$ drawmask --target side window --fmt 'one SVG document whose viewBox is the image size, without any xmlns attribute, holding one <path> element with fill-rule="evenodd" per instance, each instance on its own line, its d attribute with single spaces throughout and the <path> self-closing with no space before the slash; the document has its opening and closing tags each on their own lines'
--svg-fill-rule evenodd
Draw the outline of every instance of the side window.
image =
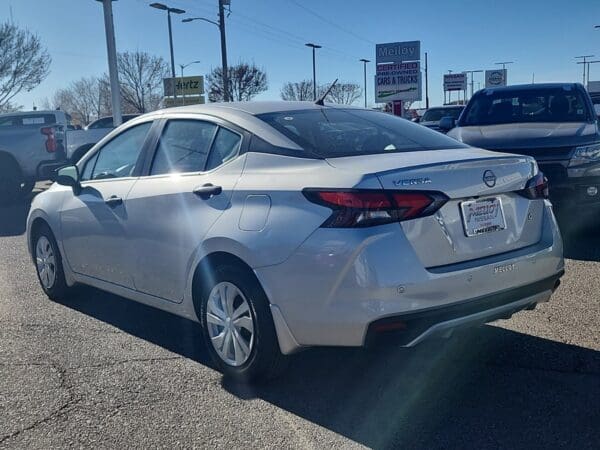
<svg viewBox="0 0 600 450">
<path fill-rule="evenodd" d="M 91 179 L 92 173 L 93 170 L 97 159 L 100 152 L 96 152 L 85 164 L 80 176 L 81 181 L 86 181 Z"/>
<path fill-rule="evenodd" d="M 206 170 L 210 170 L 219 166 L 235 156 L 239 149 L 242 139 L 240 135 L 227 129 L 220 127 L 212 147 L 206 166 Z"/>
<path fill-rule="evenodd" d="M 111 140 L 100 149 L 97 155 L 89 161 L 84 169 L 84 175 L 88 170 L 88 165 L 95 160 L 94 166 L 91 172 L 90 180 L 127 177 L 131 175 L 135 167 L 147 134 L 153 122 L 146 122 L 130 128 L 121 133 Z"/>
<path fill-rule="evenodd" d="M 170 173 L 182 173 L 203 171 L 207 159 L 207 155 L 216 132 L 217 126 L 208 122 L 196 120 L 185 120 L 172 120 L 167 123 L 159 142 L 152 166 L 151 175 L 156 175 Z"/>
</svg>

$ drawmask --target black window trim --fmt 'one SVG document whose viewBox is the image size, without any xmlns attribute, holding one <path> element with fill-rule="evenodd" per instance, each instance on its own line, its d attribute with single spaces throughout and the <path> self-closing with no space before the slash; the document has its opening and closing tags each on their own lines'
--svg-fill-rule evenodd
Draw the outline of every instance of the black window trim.
<svg viewBox="0 0 600 450">
<path fill-rule="evenodd" d="M 190 172 L 182 172 L 180 175 L 184 176 L 189 175 L 196 175 L 210 173 L 237 159 L 239 156 L 247 152 L 251 135 L 248 131 L 232 123 L 218 117 L 204 114 L 182 113 L 177 115 L 173 114 L 164 116 L 157 121 L 156 133 L 152 142 L 148 143 L 147 154 L 140 177 L 168 177 L 173 173 L 151 174 L 152 166 L 158 150 L 159 141 L 168 122 L 175 120 L 192 120 L 210 123 L 216 127 L 212 137 L 207 155 L 211 153 L 218 132 L 220 128 L 224 128 L 239 135 L 242 140 L 238 150 L 237 155 L 226 162 L 208 171 L 205 170 L 208 162 L 208 155 L 204 165 L 203 170 Z"/>
</svg>

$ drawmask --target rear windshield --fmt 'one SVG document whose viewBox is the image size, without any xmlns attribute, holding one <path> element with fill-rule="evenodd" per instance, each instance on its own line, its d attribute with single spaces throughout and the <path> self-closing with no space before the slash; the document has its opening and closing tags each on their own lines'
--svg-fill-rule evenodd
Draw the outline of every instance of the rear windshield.
<svg viewBox="0 0 600 450">
<path fill-rule="evenodd" d="M 580 91 L 570 86 L 562 87 L 533 89 L 503 90 L 483 90 L 476 94 L 469 103 L 461 119 L 461 126 L 502 124 L 509 123 L 562 122 L 591 122 L 593 118 L 583 95 Z"/>
<path fill-rule="evenodd" d="M 21 115 L 5 116 L 0 117 L 0 128 L 9 127 L 15 127 L 42 126 L 56 123 L 56 119 L 54 114 L 33 114 L 27 115 L 19 114 Z"/>
<path fill-rule="evenodd" d="M 464 108 L 436 108 L 428 109 L 423 116 L 422 120 L 423 122 L 428 121 L 440 121 L 444 117 L 451 117 L 455 119 L 459 118 L 460 114 Z"/>
<path fill-rule="evenodd" d="M 262 114 L 257 117 L 282 133 L 302 148 L 316 157 L 327 158 L 371 154 L 461 148 L 465 146 L 450 138 L 404 119 L 381 112 L 356 109 L 319 108 L 321 109 L 301 110 Z"/>
</svg>

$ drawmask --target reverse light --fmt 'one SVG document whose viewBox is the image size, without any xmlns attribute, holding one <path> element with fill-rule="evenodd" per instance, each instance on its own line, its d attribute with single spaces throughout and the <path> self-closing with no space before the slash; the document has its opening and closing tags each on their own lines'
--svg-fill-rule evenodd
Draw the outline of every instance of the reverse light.
<svg viewBox="0 0 600 450">
<path fill-rule="evenodd" d="M 600 143 L 596 143 L 596 144 L 584 146 L 576 147 L 575 151 L 569 163 L 569 167 L 577 166 L 600 161 Z"/>
<path fill-rule="evenodd" d="M 544 176 L 542 172 L 537 172 L 539 173 L 528 181 L 525 188 L 518 193 L 529 199 L 547 199 L 549 196 L 549 192 L 548 179 Z"/>
<path fill-rule="evenodd" d="M 312 188 L 303 190 L 305 197 L 312 202 L 332 209 L 332 214 L 322 225 L 322 227 L 335 228 L 367 227 L 413 219 L 430 215 L 436 212 L 447 202 L 448 198 L 443 193 L 426 191 L 395 191 L 373 190 L 335 190 Z"/>
</svg>

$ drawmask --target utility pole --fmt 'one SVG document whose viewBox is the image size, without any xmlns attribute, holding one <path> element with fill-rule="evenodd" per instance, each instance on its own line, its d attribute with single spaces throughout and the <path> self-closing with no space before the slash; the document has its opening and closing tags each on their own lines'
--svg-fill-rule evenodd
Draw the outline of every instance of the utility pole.
<svg viewBox="0 0 600 450">
<path fill-rule="evenodd" d="M 223 93 L 224 101 L 227 102 L 230 100 L 229 91 L 229 79 L 227 59 L 226 40 L 226 36 L 224 14 L 224 4 L 230 5 L 230 0 L 219 0 L 219 25 L 221 45 L 222 71 L 223 89 Z"/>
<path fill-rule="evenodd" d="M 312 57 L 313 79 L 313 99 L 315 102 L 317 98 L 316 79 L 316 67 L 315 50 L 319 48 L 322 48 L 322 46 L 312 43 L 306 43 L 305 45 L 312 48 Z"/>
<path fill-rule="evenodd" d="M 575 59 L 582 59 L 582 62 L 578 62 L 578 64 L 583 64 L 583 85 L 586 86 L 586 68 L 587 58 L 590 58 L 596 56 L 594 55 L 582 55 L 580 56 L 576 56 Z"/>
<path fill-rule="evenodd" d="M 471 75 L 470 88 L 471 86 L 471 97 L 473 96 L 474 92 L 474 73 L 483 73 L 483 70 L 473 70 L 469 71 L 463 71 L 466 73 Z M 466 102 L 466 97 L 465 100 Z"/>
<path fill-rule="evenodd" d="M 367 59 L 363 59 L 358 60 L 362 62 L 363 62 L 364 74 L 364 105 L 366 109 L 367 107 L 367 64 L 371 61 Z"/>
<path fill-rule="evenodd" d="M 113 123 L 115 127 L 121 125 L 122 121 L 119 81 L 118 78 L 116 49 L 113 20 L 112 7 L 112 0 L 97 0 L 103 2 L 103 7 L 107 48 L 108 61 L 111 90 L 112 109 Z"/>
<path fill-rule="evenodd" d="M 429 108 L 429 104 L 428 85 L 428 54 L 429 53 L 425 52 L 425 88 L 426 106 L 427 110 Z"/>
<path fill-rule="evenodd" d="M 153 3 L 148 6 L 157 9 L 167 11 L 169 41 L 170 51 L 171 71 L 171 75 L 173 79 L 177 78 L 176 77 L 174 58 L 173 42 L 172 33 L 171 13 L 178 14 L 182 14 L 187 11 L 177 8 L 173 8 L 161 3 Z M 176 98 L 176 85 L 175 80 L 173 80 L 173 97 Z"/>
<path fill-rule="evenodd" d="M 587 67 L 587 77 L 584 79 L 588 82 L 587 83 L 586 85 L 584 81 L 584 87 L 588 87 L 586 86 L 589 85 L 590 79 L 590 68 L 591 64 L 598 63 L 600 63 L 600 60 L 595 60 L 589 61 L 590 60 L 583 62 L 579 62 L 576 64 L 584 64 L 584 72 L 586 69 L 586 65 Z"/>
</svg>

